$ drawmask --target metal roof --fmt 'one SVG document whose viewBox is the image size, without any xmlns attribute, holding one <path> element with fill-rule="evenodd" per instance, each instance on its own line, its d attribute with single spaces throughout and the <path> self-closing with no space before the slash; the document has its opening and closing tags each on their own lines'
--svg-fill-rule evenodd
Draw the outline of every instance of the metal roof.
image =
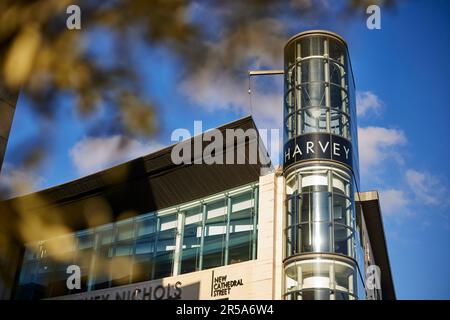
<svg viewBox="0 0 450 320">
<path fill-rule="evenodd" d="M 158 151 L 103 171 L 60 185 L 28 195 L 0 202 L 0 221 L 16 219 L 19 214 L 16 209 L 19 203 L 21 211 L 44 215 L 50 221 L 57 220 L 74 231 L 87 228 L 86 220 L 84 216 L 85 206 L 88 200 L 97 197 L 106 201 L 112 212 L 112 221 L 120 220 L 125 212 L 135 215 L 143 214 L 198 199 L 247 184 L 258 181 L 263 165 L 259 162 L 255 164 L 249 164 L 247 152 L 245 157 L 245 164 L 174 164 L 171 159 L 173 145 Z M 228 129 L 257 129 L 251 115 L 217 128 L 223 133 Z M 232 149 L 236 156 L 237 148 L 237 142 L 230 146 L 224 140 L 224 151 Z M 259 144 L 260 151 L 268 157 L 264 146 Z M 187 140 L 189 144 L 202 136 L 197 136 Z M 245 139 L 245 146 L 247 151 L 251 139 Z M 203 147 L 208 143 L 203 142 Z"/>
<path fill-rule="evenodd" d="M 396 296 L 392 274 L 390 265 L 387 245 L 384 230 L 380 204 L 378 192 L 376 191 L 370 191 L 368 192 L 359 192 L 356 203 L 360 206 L 362 210 L 358 210 L 358 213 L 362 211 L 374 256 L 375 263 L 380 267 L 381 272 L 382 300 L 395 300 Z"/>
</svg>

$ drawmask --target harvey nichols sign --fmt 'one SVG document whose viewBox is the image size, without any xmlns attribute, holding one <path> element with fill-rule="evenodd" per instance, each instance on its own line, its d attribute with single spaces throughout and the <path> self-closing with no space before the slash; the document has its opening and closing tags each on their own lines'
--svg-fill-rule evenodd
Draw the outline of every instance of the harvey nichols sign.
<svg viewBox="0 0 450 320">
<path fill-rule="evenodd" d="M 292 139 L 287 142 L 284 147 L 284 154 L 283 159 L 285 168 L 296 162 L 308 160 L 319 159 L 334 160 L 343 163 L 351 168 L 352 166 L 352 155 L 351 142 L 344 138 L 327 133 L 314 133 L 312 134 L 305 134 Z"/>
</svg>

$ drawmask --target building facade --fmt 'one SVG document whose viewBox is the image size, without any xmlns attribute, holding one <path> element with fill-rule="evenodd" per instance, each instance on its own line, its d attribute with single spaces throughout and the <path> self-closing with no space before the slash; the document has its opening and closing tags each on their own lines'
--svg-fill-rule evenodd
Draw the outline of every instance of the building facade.
<svg viewBox="0 0 450 320">
<path fill-rule="evenodd" d="M 302 33 L 289 40 L 285 48 L 285 86 L 284 117 L 285 121 L 284 174 L 286 181 L 286 242 L 284 268 L 286 282 L 284 295 L 289 299 L 357 299 L 358 278 L 362 278 L 358 273 L 357 250 L 362 247 L 357 243 L 355 205 L 354 194 L 359 180 L 358 171 L 357 144 L 354 87 L 351 67 L 346 44 L 342 38 L 330 32 L 315 31 Z"/>
<path fill-rule="evenodd" d="M 245 154 L 245 164 L 208 164 L 196 161 L 175 165 L 170 157 L 174 146 L 66 184 L 0 203 L 1 219 L 19 222 L 11 227 L 19 253 L 16 259 L 8 299 L 123 299 L 127 300 L 186 299 L 282 299 L 299 300 L 320 299 L 343 300 L 366 299 L 395 299 L 377 192 L 361 193 L 358 187 L 359 183 L 353 77 L 346 44 L 338 35 L 323 31 L 309 31 L 293 37 L 285 46 L 285 129 L 283 166 L 275 168 L 271 165 L 252 118 L 247 117 L 217 128 L 221 132 L 238 129 L 250 133 L 243 139 L 223 144 L 224 153 Z M 367 272 L 377 265 L 377 286 L 367 286 Z M 196 159 L 194 143 L 200 138 L 204 150 L 208 145 L 201 135 L 185 142 L 193 149 L 192 160 Z M 260 157 L 254 163 L 249 153 L 255 144 Z M 79 276 L 79 286 L 68 280 L 72 275 Z"/>
<path fill-rule="evenodd" d="M 8 140 L 18 97 L 18 92 L 11 90 L 5 85 L 3 80 L 0 78 L 0 173 L 2 168 Z M 17 259 L 15 251 L 16 252 L 6 239 L 9 238 L 7 229 L 5 225 L 0 224 L 0 234 L 4 235 L 4 237 L 0 237 L 0 299 L 3 297 L 8 297 L 10 294 L 10 288 L 12 284 L 10 280 L 15 272 L 15 268 L 14 264 L 11 265 L 10 261 Z M 8 283 L 4 283 L 5 280 Z"/>
<path fill-rule="evenodd" d="M 17 100 L 18 96 L 18 92 L 14 92 L 7 88 L 0 79 L 0 171 L 1 171 L 9 135 L 11 128 Z"/>
</svg>

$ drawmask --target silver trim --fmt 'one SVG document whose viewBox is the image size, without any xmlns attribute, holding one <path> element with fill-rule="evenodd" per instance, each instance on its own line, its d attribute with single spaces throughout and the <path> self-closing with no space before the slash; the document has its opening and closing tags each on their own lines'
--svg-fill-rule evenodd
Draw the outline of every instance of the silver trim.
<svg viewBox="0 0 450 320">
<path fill-rule="evenodd" d="M 333 37 L 341 42 L 347 47 L 348 47 L 346 42 L 343 37 L 336 33 L 326 30 L 316 29 L 312 29 L 314 30 L 309 30 L 301 32 L 296 34 L 290 38 L 288 40 L 286 43 L 284 48 L 285 48 L 293 41 L 297 39 L 305 36 L 318 35 L 325 35 Z"/>
</svg>

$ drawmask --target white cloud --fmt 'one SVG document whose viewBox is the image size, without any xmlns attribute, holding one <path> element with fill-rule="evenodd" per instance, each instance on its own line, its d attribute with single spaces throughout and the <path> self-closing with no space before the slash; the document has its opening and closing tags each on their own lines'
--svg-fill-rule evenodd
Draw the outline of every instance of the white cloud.
<svg viewBox="0 0 450 320">
<path fill-rule="evenodd" d="M 416 197 L 416 199 L 424 204 L 429 205 L 444 205 L 449 204 L 450 192 L 443 184 L 438 177 L 425 172 L 421 172 L 411 169 L 406 171 L 405 175 L 407 183 Z"/>
<path fill-rule="evenodd" d="M 409 168 L 405 173 L 406 185 L 401 186 L 401 188 L 390 188 L 380 190 L 380 203 L 382 207 L 382 211 L 385 216 L 396 217 L 410 216 L 415 213 L 411 211 L 411 207 L 420 205 L 433 206 L 441 206 L 445 207 L 450 205 L 450 193 L 448 189 L 438 177 L 425 172 L 420 172 Z M 439 214 L 443 219 L 444 224 L 447 223 L 449 218 L 447 214 Z M 423 227 L 430 223 L 422 217 Z"/>
<path fill-rule="evenodd" d="M 233 33 L 219 41 L 208 43 L 209 50 L 202 67 L 188 76 L 180 85 L 181 91 L 193 102 L 210 112 L 217 110 L 229 110 L 239 113 L 249 114 L 249 97 L 247 92 L 248 82 L 247 72 L 248 68 L 263 69 L 282 69 L 282 48 L 285 42 L 284 25 L 273 19 L 261 19 L 243 26 Z M 278 76 L 265 77 L 266 82 L 264 88 L 252 87 L 253 110 L 265 127 L 270 128 L 278 127 L 281 123 L 282 89 L 282 79 Z M 256 80 L 252 79 L 254 85 Z"/>
<path fill-rule="evenodd" d="M 377 114 L 379 113 L 383 105 L 383 104 L 379 97 L 370 91 L 357 91 L 356 94 L 356 99 L 357 115 L 359 116 L 363 116 L 370 112 Z"/>
<path fill-rule="evenodd" d="M 145 155 L 162 147 L 162 145 L 154 142 L 146 143 L 141 142 L 135 139 L 127 138 L 120 135 L 113 135 L 115 136 L 103 137 L 86 137 L 74 145 L 69 151 L 69 155 L 79 174 L 84 175 L 99 171 L 117 164 Z"/>
<path fill-rule="evenodd" d="M 359 154 L 360 162 L 360 168 L 362 173 L 368 173 L 372 168 L 382 167 L 384 161 L 392 158 L 401 162 L 403 159 L 400 154 L 396 149 L 400 146 L 405 144 L 407 140 L 403 131 L 395 129 L 389 129 L 382 127 L 364 127 L 366 128 L 358 127 L 358 134 Z"/>
<path fill-rule="evenodd" d="M 400 215 L 408 212 L 407 206 L 411 202 L 407 195 L 403 190 L 397 189 L 386 189 L 384 190 L 380 190 L 380 202 L 382 209 L 382 213 L 385 215 Z"/>
<path fill-rule="evenodd" d="M 37 190 L 42 186 L 44 182 L 44 178 L 38 175 L 29 169 L 21 167 L 17 167 L 9 163 L 5 162 L 2 169 L 0 177 L 0 191 L 2 194 L 2 198 L 9 198 L 24 195 L 33 192 Z"/>
</svg>

